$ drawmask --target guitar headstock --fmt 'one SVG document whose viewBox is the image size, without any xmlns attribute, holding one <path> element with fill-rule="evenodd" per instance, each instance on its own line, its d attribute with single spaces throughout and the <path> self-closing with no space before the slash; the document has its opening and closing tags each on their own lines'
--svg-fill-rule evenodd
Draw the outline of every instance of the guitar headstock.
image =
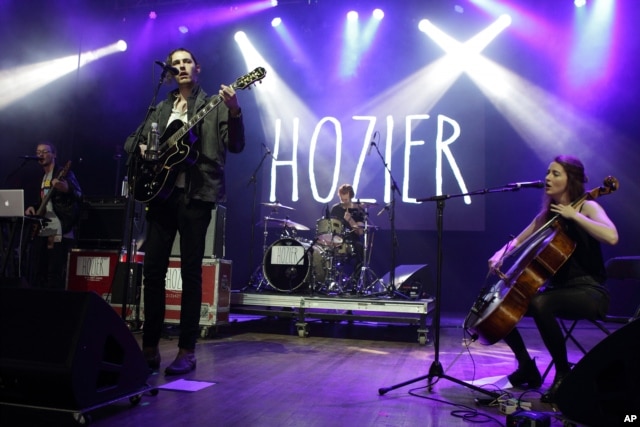
<svg viewBox="0 0 640 427">
<path fill-rule="evenodd" d="M 261 67 L 257 67 L 252 71 L 239 78 L 234 82 L 232 86 L 236 89 L 244 89 L 249 87 L 255 83 L 265 78 L 266 72 L 265 68 Z"/>
<path fill-rule="evenodd" d="M 72 163 L 69 159 L 69 161 L 67 161 L 65 165 L 60 172 L 58 176 L 58 179 L 65 177 L 70 169 Z"/>
</svg>

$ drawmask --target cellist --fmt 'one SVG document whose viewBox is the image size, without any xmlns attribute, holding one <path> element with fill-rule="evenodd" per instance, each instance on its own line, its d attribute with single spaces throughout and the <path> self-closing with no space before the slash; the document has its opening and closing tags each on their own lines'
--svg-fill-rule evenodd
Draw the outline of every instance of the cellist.
<svg viewBox="0 0 640 427">
<path fill-rule="evenodd" d="M 575 251 L 556 273 L 531 300 L 527 313 L 534 321 L 555 365 L 556 372 L 552 385 L 541 397 L 542 402 L 553 403 L 559 387 L 570 371 L 565 340 L 558 318 L 575 319 L 600 319 L 606 314 L 609 304 L 609 295 L 604 285 L 605 269 L 600 243 L 615 245 L 618 241 L 617 229 L 601 205 L 594 200 L 587 200 L 574 206 L 572 202 L 580 199 L 585 193 L 584 185 L 587 181 L 584 166 L 578 158 L 566 155 L 559 155 L 550 163 L 545 178 L 545 188 L 542 209 L 523 231 L 494 254 L 488 261 L 490 269 L 494 271 L 500 268 L 503 259 L 550 219 L 557 215 L 564 232 L 576 243 Z M 514 387 L 538 389 L 542 384 L 542 378 L 534 360 L 530 356 L 519 330 L 515 328 L 503 339 L 516 356 L 517 369 L 507 377 Z"/>
</svg>

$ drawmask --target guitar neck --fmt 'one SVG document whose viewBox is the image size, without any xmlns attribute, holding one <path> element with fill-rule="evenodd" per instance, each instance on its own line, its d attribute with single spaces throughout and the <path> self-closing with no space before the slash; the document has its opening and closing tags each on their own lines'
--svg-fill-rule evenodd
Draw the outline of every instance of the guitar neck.
<svg viewBox="0 0 640 427">
<path fill-rule="evenodd" d="M 165 146 L 171 147 L 175 145 L 195 126 L 202 120 L 212 111 L 218 107 L 218 105 L 224 100 L 218 95 L 216 95 L 202 108 L 190 119 L 176 132 L 166 141 Z M 235 89 L 235 85 L 231 85 L 234 89 Z"/>
<path fill-rule="evenodd" d="M 44 216 L 46 212 L 46 207 L 51 198 L 56 190 L 53 186 L 53 178 L 51 181 L 51 186 L 49 192 L 45 196 L 36 212 L 36 216 Z M 60 171 L 56 178 L 56 179 L 60 180 L 66 176 L 69 170 L 71 165 L 71 161 L 67 161 L 65 165 Z"/>
</svg>

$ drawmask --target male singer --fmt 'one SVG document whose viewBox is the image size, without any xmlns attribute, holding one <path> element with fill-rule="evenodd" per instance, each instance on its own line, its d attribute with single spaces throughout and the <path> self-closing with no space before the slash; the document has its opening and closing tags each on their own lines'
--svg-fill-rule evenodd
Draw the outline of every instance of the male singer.
<svg viewBox="0 0 640 427">
<path fill-rule="evenodd" d="M 197 159 L 193 164 L 185 161 L 177 165 L 175 185 L 164 195 L 152 199 L 149 203 L 146 217 L 148 230 L 145 244 L 144 273 L 144 297 L 145 320 L 142 340 L 143 352 L 150 370 L 158 370 L 161 361 L 158 346 L 163 329 L 165 309 L 165 282 L 172 245 L 177 231 L 180 235 L 182 294 L 178 353 L 175 359 L 165 370 L 166 375 L 186 374 L 196 368 L 195 346 L 198 335 L 202 295 L 202 262 L 204 254 L 206 233 L 215 204 L 225 202 L 225 164 L 227 151 L 238 153 L 244 149 L 245 143 L 243 120 L 238 100 L 232 87 L 221 85 L 218 94 L 223 101 L 194 126 L 193 132 L 195 139 L 190 149 L 198 151 Z M 143 154 L 147 146 L 152 123 L 157 123 L 159 133 L 165 137 L 164 133 L 170 123 L 177 121 L 188 122 L 210 99 L 198 82 L 202 70 L 193 53 L 180 47 L 169 54 L 167 59 L 171 80 L 176 80 L 177 88 L 169 93 L 166 99 L 160 102 L 144 124 L 140 134 L 142 140 L 135 140 L 136 131 L 126 140 L 125 147 L 127 152 L 133 154 Z"/>
</svg>

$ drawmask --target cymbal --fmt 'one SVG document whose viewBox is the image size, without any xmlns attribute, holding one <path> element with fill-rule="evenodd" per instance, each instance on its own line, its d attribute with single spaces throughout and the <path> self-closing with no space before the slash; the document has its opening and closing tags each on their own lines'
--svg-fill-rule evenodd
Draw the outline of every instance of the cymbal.
<svg viewBox="0 0 640 427">
<path fill-rule="evenodd" d="M 367 227 L 367 229 L 372 230 L 376 230 L 380 228 L 381 227 L 372 224 L 368 224 Z M 353 228 L 356 229 L 363 229 L 365 228 L 364 224 L 358 224 Z"/>
<path fill-rule="evenodd" d="M 261 204 L 267 207 L 273 208 L 276 209 L 280 208 L 282 209 L 295 210 L 295 208 L 283 205 L 278 202 L 263 202 Z"/>
<path fill-rule="evenodd" d="M 356 201 L 352 203 L 359 208 L 364 209 L 371 207 L 378 206 L 379 206 L 379 204 L 374 202 L 366 202 Z"/>
<path fill-rule="evenodd" d="M 297 223 L 288 219 L 273 218 L 269 217 L 265 217 L 261 222 L 256 225 L 262 225 L 266 222 L 268 224 L 275 226 L 284 226 L 298 230 L 302 231 L 311 230 L 307 226 Z"/>
</svg>

